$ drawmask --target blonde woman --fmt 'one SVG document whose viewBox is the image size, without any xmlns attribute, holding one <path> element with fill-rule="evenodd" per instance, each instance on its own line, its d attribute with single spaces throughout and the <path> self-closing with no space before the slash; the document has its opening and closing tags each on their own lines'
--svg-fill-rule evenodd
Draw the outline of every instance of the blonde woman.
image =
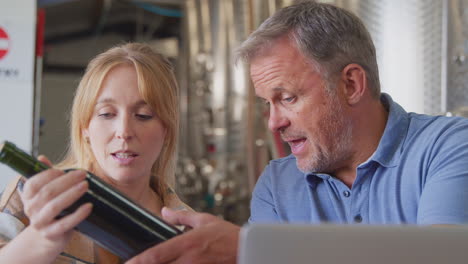
<svg viewBox="0 0 468 264">
<path fill-rule="evenodd" d="M 0 205 L 0 263 L 121 263 L 120 259 L 97 245 L 85 236 L 73 231 L 74 227 L 89 215 L 92 210 L 92 204 L 84 204 L 73 213 L 59 220 L 55 219 L 58 213 L 78 199 L 88 188 L 84 171 L 74 171 L 64 174 L 61 169 L 68 168 L 82 168 L 95 174 L 156 215 L 160 215 L 161 209 L 165 207 L 180 209 L 187 208 L 172 191 L 171 187 L 173 182 L 178 129 L 178 109 L 177 86 L 172 67 L 163 57 L 144 44 L 131 43 L 113 48 L 99 55 L 91 61 L 79 85 L 73 103 L 71 115 L 71 139 L 68 152 L 64 160 L 52 169 L 38 174 L 25 183 L 19 178 L 14 180 L 3 193 Z M 44 156 L 40 160 L 52 166 Z"/>
</svg>

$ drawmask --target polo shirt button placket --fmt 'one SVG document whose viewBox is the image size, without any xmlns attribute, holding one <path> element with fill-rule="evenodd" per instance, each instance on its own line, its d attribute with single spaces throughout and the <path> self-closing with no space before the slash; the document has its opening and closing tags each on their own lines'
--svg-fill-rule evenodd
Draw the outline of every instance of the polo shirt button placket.
<svg viewBox="0 0 468 264">
<path fill-rule="evenodd" d="M 359 214 L 354 217 L 354 221 L 357 223 L 361 223 L 362 221 L 363 220 L 361 215 Z"/>
</svg>

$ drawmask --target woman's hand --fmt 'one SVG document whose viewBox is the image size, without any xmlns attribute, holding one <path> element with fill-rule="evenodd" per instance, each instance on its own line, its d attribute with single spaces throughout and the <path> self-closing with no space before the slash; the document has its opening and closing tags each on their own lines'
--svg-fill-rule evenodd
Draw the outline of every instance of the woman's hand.
<svg viewBox="0 0 468 264">
<path fill-rule="evenodd" d="M 90 213 L 92 209 L 92 205 L 88 203 L 83 205 L 70 215 L 57 219 L 58 214 L 79 199 L 88 190 L 88 184 L 86 180 L 86 173 L 80 170 L 76 170 L 65 173 L 63 171 L 55 169 L 49 169 L 38 174 L 26 181 L 21 196 L 24 206 L 24 210 L 30 221 L 28 228 L 42 242 L 36 244 L 41 245 L 45 251 L 51 254 L 58 254 L 62 251 L 69 239 L 73 228 L 87 217 Z M 38 159 L 52 168 L 51 162 L 42 155 Z"/>
</svg>

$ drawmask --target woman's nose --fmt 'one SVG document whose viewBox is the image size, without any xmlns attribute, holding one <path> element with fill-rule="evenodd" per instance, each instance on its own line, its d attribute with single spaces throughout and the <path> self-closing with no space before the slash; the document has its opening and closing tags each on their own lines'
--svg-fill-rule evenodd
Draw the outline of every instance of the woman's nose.
<svg viewBox="0 0 468 264">
<path fill-rule="evenodd" d="M 131 118 L 127 116 L 123 116 L 118 120 L 116 131 L 116 136 L 117 138 L 127 140 L 133 137 L 133 130 L 132 125 Z"/>
</svg>

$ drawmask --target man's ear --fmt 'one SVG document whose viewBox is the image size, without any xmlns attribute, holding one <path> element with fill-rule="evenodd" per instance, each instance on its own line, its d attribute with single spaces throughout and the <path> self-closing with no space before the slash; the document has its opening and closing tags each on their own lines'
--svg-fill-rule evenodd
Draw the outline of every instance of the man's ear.
<svg viewBox="0 0 468 264">
<path fill-rule="evenodd" d="M 366 72 L 360 65 L 352 63 L 354 64 L 349 64 L 345 66 L 341 73 L 341 78 L 344 84 L 343 88 L 344 96 L 349 105 L 353 105 L 357 104 L 361 100 L 368 88 L 367 83 Z"/>
</svg>

